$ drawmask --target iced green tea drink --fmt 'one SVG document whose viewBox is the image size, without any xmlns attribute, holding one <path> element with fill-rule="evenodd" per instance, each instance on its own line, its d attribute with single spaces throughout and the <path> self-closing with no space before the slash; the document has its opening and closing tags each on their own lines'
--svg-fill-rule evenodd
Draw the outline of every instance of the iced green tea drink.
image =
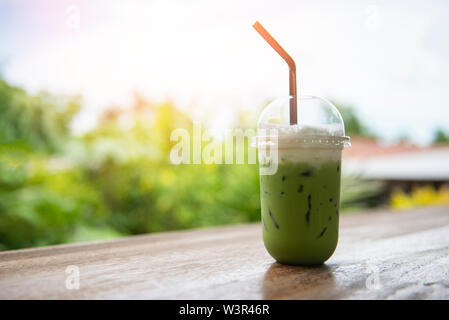
<svg viewBox="0 0 449 320">
<path fill-rule="evenodd" d="M 341 163 L 341 151 L 344 146 L 349 145 L 349 137 L 345 136 L 343 120 L 336 108 L 327 100 L 313 96 L 298 96 L 296 84 L 296 64 L 291 57 L 257 20 L 253 26 L 260 35 L 285 61 L 289 68 L 289 98 L 277 100 L 266 107 L 259 118 L 256 145 L 259 151 L 261 206 L 264 244 L 268 252 L 280 263 L 298 265 L 314 265 L 323 263 L 331 256 L 336 248 L 338 239 Z"/>
<path fill-rule="evenodd" d="M 282 117 L 275 116 L 277 105 L 263 114 L 259 126 L 258 137 L 266 137 L 265 141 L 259 140 L 260 188 L 263 237 L 265 246 L 270 255 L 280 263 L 296 265 L 316 265 L 325 262 L 333 253 L 336 248 L 338 239 L 341 168 L 341 153 L 344 146 L 349 144 L 349 138 L 344 136 L 344 124 L 338 111 L 324 99 L 304 96 L 301 105 L 305 113 L 302 118 L 310 124 L 290 125 L 282 121 Z M 307 116 L 308 104 L 317 109 L 311 112 L 319 115 Z M 272 152 L 268 155 L 270 147 Z"/>
</svg>

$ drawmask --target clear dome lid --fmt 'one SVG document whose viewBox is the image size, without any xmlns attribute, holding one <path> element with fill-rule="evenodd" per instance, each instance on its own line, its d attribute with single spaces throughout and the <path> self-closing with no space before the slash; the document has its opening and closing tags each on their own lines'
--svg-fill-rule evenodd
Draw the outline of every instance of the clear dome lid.
<svg viewBox="0 0 449 320">
<path fill-rule="evenodd" d="M 312 147 L 335 147 L 342 148 L 346 146 L 350 146 L 350 138 L 345 135 L 345 131 L 343 119 L 336 107 L 329 101 L 321 97 L 304 95 L 298 99 L 297 114 L 298 123 L 290 126 L 290 97 L 277 99 L 270 103 L 262 112 L 258 120 L 258 124 L 257 147 L 264 147 L 268 143 L 273 144 L 273 131 L 277 135 L 277 139 L 282 146 L 287 147 L 307 146 Z"/>
</svg>

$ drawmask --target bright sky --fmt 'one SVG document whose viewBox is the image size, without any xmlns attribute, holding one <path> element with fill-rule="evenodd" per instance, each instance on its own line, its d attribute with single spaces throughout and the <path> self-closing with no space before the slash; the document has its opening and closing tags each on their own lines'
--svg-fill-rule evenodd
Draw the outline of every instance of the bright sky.
<svg viewBox="0 0 449 320">
<path fill-rule="evenodd" d="M 288 70 L 285 63 L 250 26 L 258 19 L 295 59 L 299 73 L 298 84 L 301 93 L 319 95 L 354 105 L 360 115 L 376 132 L 389 141 L 407 133 L 416 142 L 424 143 L 430 140 L 436 127 L 449 128 L 449 1 L 369 1 L 229 0 L 150 0 L 146 1 L 80 0 L 0 0 L 0 71 L 7 80 L 34 92 L 44 89 L 56 94 L 83 93 L 86 108 L 76 124 L 77 130 L 83 130 L 95 124 L 95 116 L 109 105 L 129 105 L 135 88 L 151 100 L 161 100 L 168 96 L 198 119 L 204 114 L 213 116 L 215 123 L 229 124 L 238 109 L 256 110 L 269 99 L 288 95 Z"/>
</svg>

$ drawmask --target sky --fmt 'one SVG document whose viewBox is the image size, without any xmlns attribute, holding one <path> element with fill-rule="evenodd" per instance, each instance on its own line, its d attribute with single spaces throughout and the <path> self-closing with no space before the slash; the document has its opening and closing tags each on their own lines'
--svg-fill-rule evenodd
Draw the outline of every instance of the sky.
<svg viewBox="0 0 449 320">
<path fill-rule="evenodd" d="M 44 89 L 56 94 L 83 94 L 85 107 L 74 125 L 75 131 L 82 132 L 92 127 L 101 111 L 112 105 L 130 106 L 134 91 L 139 91 L 150 100 L 159 101 L 169 98 L 196 119 L 208 118 L 212 126 L 221 127 L 230 125 L 238 110 L 258 110 L 268 100 L 288 95 L 288 69 L 285 63 L 251 27 L 256 20 L 260 21 L 297 62 L 299 94 L 313 94 L 354 106 L 357 112 L 373 131 L 389 142 L 407 134 L 415 143 L 429 143 L 437 126 L 449 130 L 449 1 L 378 1 L 228 0 L 133 0 L 129 1 L 109 0 L 0 0 L 0 73 L 3 78 L 34 93 Z"/>
</svg>

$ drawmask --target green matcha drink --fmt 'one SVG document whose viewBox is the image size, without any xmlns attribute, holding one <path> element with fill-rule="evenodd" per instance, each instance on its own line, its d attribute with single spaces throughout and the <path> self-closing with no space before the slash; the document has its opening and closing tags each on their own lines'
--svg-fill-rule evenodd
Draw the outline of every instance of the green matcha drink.
<svg viewBox="0 0 449 320">
<path fill-rule="evenodd" d="M 286 158 L 279 161 L 277 172 L 273 175 L 264 175 L 260 176 L 261 205 L 263 228 L 263 237 L 266 249 L 277 261 L 287 264 L 311 265 L 323 263 L 330 257 L 336 248 L 338 237 L 340 186 L 340 171 L 341 161 L 339 160 L 340 152 L 331 150 L 332 156 L 327 160 L 316 162 L 297 161 Z M 311 152 L 311 150 L 304 149 L 297 152 Z"/>
<path fill-rule="evenodd" d="M 260 115 L 258 123 L 258 134 L 255 141 L 259 151 L 261 206 L 264 244 L 270 255 L 280 263 L 298 265 L 314 265 L 323 263 L 332 255 L 336 248 L 338 239 L 338 232 L 340 189 L 341 154 L 342 147 L 351 145 L 345 134 L 343 119 L 337 109 L 328 100 L 314 96 L 298 96 L 296 84 L 296 64 L 290 56 L 257 20 L 253 27 L 276 52 L 285 60 L 289 68 L 289 97 L 285 99 L 278 99 L 269 104 Z"/>
<path fill-rule="evenodd" d="M 325 99 L 312 96 L 304 96 L 300 98 L 301 107 L 297 118 L 305 122 L 292 125 L 288 123 L 288 101 L 275 101 L 266 108 L 259 119 L 257 142 L 259 153 L 261 212 L 264 244 L 270 255 L 280 263 L 295 265 L 314 265 L 321 264 L 331 257 L 337 246 L 338 238 L 341 168 L 341 155 L 343 147 L 349 145 L 349 137 L 344 136 L 344 126 L 342 118 L 334 106 Z"/>
</svg>

